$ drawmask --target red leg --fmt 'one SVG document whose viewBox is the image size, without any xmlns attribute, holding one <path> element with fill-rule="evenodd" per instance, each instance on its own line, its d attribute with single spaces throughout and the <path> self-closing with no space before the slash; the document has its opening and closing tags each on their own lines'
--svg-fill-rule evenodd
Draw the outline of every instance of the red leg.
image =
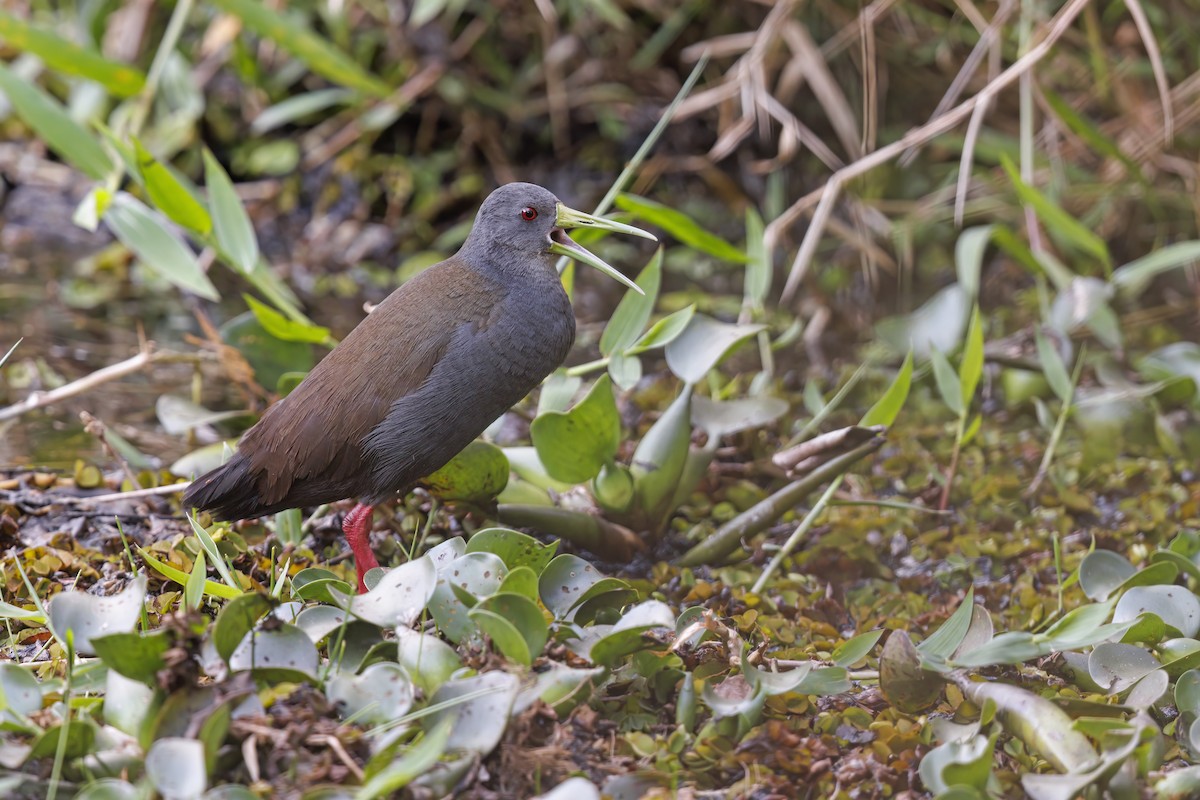
<svg viewBox="0 0 1200 800">
<path fill-rule="evenodd" d="M 367 589 L 364 582 L 365 572 L 379 565 L 370 545 L 369 536 L 371 529 L 373 506 L 358 503 L 343 519 L 343 532 L 355 557 L 359 594 L 366 593 Z"/>
</svg>

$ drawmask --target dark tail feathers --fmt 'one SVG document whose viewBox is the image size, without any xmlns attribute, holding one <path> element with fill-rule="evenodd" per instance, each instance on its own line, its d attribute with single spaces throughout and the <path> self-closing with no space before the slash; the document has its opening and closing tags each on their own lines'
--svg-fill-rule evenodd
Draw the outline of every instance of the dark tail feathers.
<svg viewBox="0 0 1200 800">
<path fill-rule="evenodd" d="M 197 508 L 209 511 L 217 518 L 232 521 L 271 513 L 274 509 L 268 508 L 260 502 L 255 483 L 249 473 L 249 461 L 243 456 L 236 453 L 227 463 L 194 480 L 183 495 L 182 502 L 185 509 Z"/>
</svg>

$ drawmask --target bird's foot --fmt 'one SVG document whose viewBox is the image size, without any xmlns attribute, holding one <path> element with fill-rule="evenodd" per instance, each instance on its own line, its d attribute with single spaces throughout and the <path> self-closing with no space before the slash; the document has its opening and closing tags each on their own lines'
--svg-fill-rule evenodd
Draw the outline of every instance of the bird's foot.
<svg viewBox="0 0 1200 800">
<path fill-rule="evenodd" d="M 379 565 L 370 545 L 369 537 L 371 529 L 373 506 L 358 503 L 343 519 L 343 532 L 355 557 L 358 587 L 358 594 L 367 593 L 364 579 L 366 572 Z"/>
</svg>

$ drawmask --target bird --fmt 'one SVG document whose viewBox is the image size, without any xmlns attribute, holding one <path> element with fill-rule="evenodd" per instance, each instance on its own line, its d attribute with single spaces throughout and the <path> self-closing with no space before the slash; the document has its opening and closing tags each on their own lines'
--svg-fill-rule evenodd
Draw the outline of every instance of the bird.
<svg viewBox="0 0 1200 800">
<path fill-rule="evenodd" d="M 479 208 L 472 230 L 457 253 L 405 282 L 378 305 L 284 397 L 273 404 L 241 438 L 232 456 L 222 465 L 192 481 L 182 497 L 183 507 L 211 512 L 213 519 L 233 521 L 356 498 L 357 503 L 343 519 L 343 532 L 356 561 L 358 593 L 367 592 L 364 575 L 378 564 L 369 541 L 374 507 L 442 467 L 561 364 L 575 340 L 575 316 L 555 264 L 562 255 L 592 266 L 641 293 L 634 282 L 571 239 L 567 229 L 590 228 L 656 239 L 642 229 L 568 208 L 549 189 L 519 181 L 496 188 Z"/>
</svg>

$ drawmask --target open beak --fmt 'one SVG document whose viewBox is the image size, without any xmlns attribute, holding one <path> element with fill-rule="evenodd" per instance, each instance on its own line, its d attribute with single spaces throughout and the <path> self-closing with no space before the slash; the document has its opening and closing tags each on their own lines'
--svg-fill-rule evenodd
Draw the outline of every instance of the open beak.
<svg viewBox="0 0 1200 800">
<path fill-rule="evenodd" d="M 630 279 L 586 249 L 575 242 L 566 234 L 566 229 L 577 228 L 593 228 L 642 237 L 656 241 L 656 237 L 649 233 L 638 228 L 571 209 L 559 202 L 556 212 L 555 228 L 551 233 L 550 252 L 572 258 L 595 268 L 641 294 L 645 292 Z"/>
</svg>

